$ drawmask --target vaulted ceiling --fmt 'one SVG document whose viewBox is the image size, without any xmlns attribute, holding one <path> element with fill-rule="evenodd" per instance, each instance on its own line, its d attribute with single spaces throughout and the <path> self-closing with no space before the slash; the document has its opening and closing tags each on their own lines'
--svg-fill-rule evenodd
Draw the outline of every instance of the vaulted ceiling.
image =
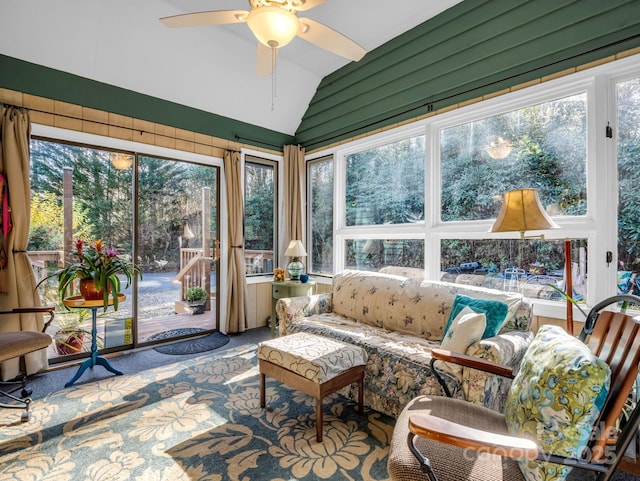
<svg viewBox="0 0 640 481">
<path fill-rule="evenodd" d="M 169 29 L 159 21 L 161 17 L 208 10 L 250 9 L 247 0 L 59 0 L 55 1 L 21 0 L 0 4 L 0 53 L 5 55 L 241 121 L 287 134 L 294 134 L 321 80 L 350 61 L 297 38 L 280 50 L 274 77 L 258 77 L 255 62 L 257 42 L 246 24 Z M 370 51 L 461 1 L 456 0 L 327 0 L 323 4 L 300 14 L 322 23 L 344 34 Z M 275 99 L 272 91 L 275 81 Z"/>
</svg>

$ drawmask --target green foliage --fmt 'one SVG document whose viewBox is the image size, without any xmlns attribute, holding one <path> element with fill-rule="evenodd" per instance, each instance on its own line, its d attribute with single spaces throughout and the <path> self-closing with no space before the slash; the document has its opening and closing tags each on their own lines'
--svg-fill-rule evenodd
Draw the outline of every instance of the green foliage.
<svg viewBox="0 0 640 481">
<path fill-rule="evenodd" d="M 205 300 L 209 297 L 209 293 L 204 289 L 200 287 L 194 286 L 196 287 L 191 287 L 187 289 L 185 296 L 188 302 L 195 302 Z"/>
<path fill-rule="evenodd" d="M 346 186 L 346 215 L 347 225 L 388 224 L 410 223 L 424 219 L 424 168 L 425 158 L 424 135 L 353 154 L 347 157 Z"/>
<path fill-rule="evenodd" d="M 640 183 L 640 126 L 638 122 L 640 115 L 640 79 L 635 79 L 618 84 L 618 124 L 618 180 L 619 184 L 618 215 L 618 255 L 622 270 L 630 270 L 638 272 L 640 268 L 640 193 L 637 187 Z"/>
<path fill-rule="evenodd" d="M 65 169 L 71 173 L 73 194 L 73 238 L 97 238 L 118 247 L 120 251 L 131 252 L 133 235 L 133 169 L 118 170 L 111 164 L 108 152 L 99 149 L 33 139 L 31 143 L 31 177 L 32 195 L 31 226 L 29 250 L 62 250 L 63 218 L 63 181 Z M 217 168 L 144 156 L 140 156 L 138 175 L 138 244 L 141 264 L 148 268 L 157 268 L 154 259 L 162 259 L 174 267 L 179 265 L 179 247 L 201 247 L 203 215 L 201 211 L 203 190 L 207 186 L 215 193 L 218 185 Z M 208 216 L 213 233 L 217 228 L 217 210 L 214 196 Z M 188 239 L 183 237 L 184 225 L 189 225 L 196 238 Z"/>
<path fill-rule="evenodd" d="M 334 182 L 333 159 L 329 158 L 312 162 L 309 172 L 311 179 L 310 185 L 311 207 L 311 216 L 310 216 L 312 239 L 311 245 L 312 249 L 310 255 L 312 271 L 316 273 L 332 273 L 333 259 L 333 188 Z"/>
<path fill-rule="evenodd" d="M 245 248 L 252 250 L 274 250 L 274 216 L 276 207 L 275 202 L 274 179 L 274 169 L 270 166 L 254 163 L 247 163 L 245 169 L 245 213 L 244 218 L 245 240 Z"/>
<path fill-rule="evenodd" d="M 28 250 L 62 250 L 63 246 L 63 218 L 62 195 L 58 196 L 55 192 L 37 192 L 32 189 L 30 216 L 30 226 Z M 73 207 L 73 225 L 74 231 L 78 237 L 85 237 L 91 229 L 91 223 L 87 221 L 86 215 L 82 211 L 78 203 L 75 203 Z"/>
</svg>

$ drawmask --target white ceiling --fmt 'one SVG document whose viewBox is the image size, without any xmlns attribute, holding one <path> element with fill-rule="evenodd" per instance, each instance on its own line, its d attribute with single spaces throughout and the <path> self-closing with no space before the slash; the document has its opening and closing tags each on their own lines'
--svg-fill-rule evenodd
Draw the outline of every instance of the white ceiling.
<svg viewBox="0 0 640 481">
<path fill-rule="evenodd" d="M 294 134 L 322 78 L 349 62 L 298 38 L 280 50 L 275 78 L 276 92 L 275 104 L 272 110 L 272 77 L 257 77 L 255 70 L 255 59 L 257 43 L 246 24 L 169 29 L 159 21 L 160 17 L 208 10 L 249 9 L 248 0 L 0 0 L 0 53 L 63 71 L 285 133 Z M 461 1 L 460 0 L 328 0 L 323 4 L 299 14 L 325 24 L 349 37 L 369 51 Z"/>
</svg>

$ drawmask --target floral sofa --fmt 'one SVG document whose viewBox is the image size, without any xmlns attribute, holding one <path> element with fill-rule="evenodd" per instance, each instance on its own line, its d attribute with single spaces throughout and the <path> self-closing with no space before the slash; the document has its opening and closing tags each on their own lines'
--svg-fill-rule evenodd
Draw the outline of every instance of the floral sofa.
<svg viewBox="0 0 640 481">
<path fill-rule="evenodd" d="M 395 417 L 410 400 L 421 394 L 442 395 L 443 391 L 430 370 L 431 348 L 440 347 L 454 302 L 461 298 L 504 305 L 506 314 L 497 327 L 495 335 L 472 343 L 465 353 L 511 366 L 518 366 L 533 337 L 531 330 L 532 306 L 525 298 L 518 294 L 471 286 L 465 286 L 439 281 L 429 281 L 379 273 L 359 271 L 345 271 L 333 277 L 332 292 L 305 297 L 279 299 L 276 305 L 281 335 L 297 332 L 305 332 L 329 337 L 362 346 L 367 352 L 368 360 L 365 375 L 365 406 Z M 454 396 L 484 405 L 495 410 L 502 411 L 510 382 L 466 367 L 458 374 L 444 370 L 447 384 Z M 357 388 L 352 386 L 343 393 L 356 400 Z"/>
</svg>

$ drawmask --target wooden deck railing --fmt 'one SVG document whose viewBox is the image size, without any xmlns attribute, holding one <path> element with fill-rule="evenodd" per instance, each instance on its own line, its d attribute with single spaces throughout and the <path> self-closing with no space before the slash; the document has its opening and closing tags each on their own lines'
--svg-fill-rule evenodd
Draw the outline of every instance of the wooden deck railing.
<svg viewBox="0 0 640 481">
<path fill-rule="evenodd" d="M 213 257 L 205 255 L 203 249 L 197 248 L 182 248 L 180 251 L 180 270 L 172 281 L 181 283 L 181 301 L 186 301 L 186 290 L 191 287 L 201 287 L 211 293 L 211 263 Z M 206 310 L 210 309 L 210 299 L 207 303 Z"/>
<path fill-rule="evenodd" d="M 57 267 L 63 267 L 64 265 L 63 257 L 64 257 L 63 251 L 28 251 L 27 253 L 36 278 L 36 282 L 39 282 L 47 276 L 47 262 L 54 262 Z"/>
</svg>

